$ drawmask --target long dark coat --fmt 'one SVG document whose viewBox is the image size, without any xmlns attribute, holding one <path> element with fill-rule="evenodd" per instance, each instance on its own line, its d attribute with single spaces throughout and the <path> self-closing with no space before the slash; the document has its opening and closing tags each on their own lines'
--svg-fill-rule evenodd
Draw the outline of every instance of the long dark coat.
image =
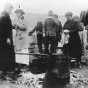
<svg viewBox="0 0 88 88">
<path fill-rule="evenodd" d="M 9 14 L 8 14 L 5 12 L 3 12 L 0 18 L 0 69 L 8 69 L 8 71 L 11 67 L 12 69 L 15 63 L 15 55 L 13 43 L 12 32 L 12 27 L 11 20 Z M 9 38 L 11 42 L 9 45 L 7 42 L 8 37 Z"/>
<path fill-rule="evenodd" d="M 68 48 L 66 52 L 70 51 L 69 52 L 69 56 L 73 58 L 80 58 L 82 54 L 82 47 L 81 40 L 79 34 L 80 28 L 81 28 L 78 22 L 76 22 L 72 20 L 68 21 L 65 23 L 63 28 L 66 29 L 68 29 L 70 32 L 70 37 L 68 46 L 65 46 Z"/>
</svg>

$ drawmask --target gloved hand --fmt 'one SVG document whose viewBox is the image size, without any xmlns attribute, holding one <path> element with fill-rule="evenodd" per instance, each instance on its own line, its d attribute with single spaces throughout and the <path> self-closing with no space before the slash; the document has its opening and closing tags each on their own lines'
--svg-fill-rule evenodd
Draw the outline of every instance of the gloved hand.
<svg viewBox="0 0 88 88">
<path fill-rule="evenodd" d="M 6 41 L 8 42 L 6 43 L 10 45 L 11 43 L 11 41 L 8 37 Z"/>
</svg>

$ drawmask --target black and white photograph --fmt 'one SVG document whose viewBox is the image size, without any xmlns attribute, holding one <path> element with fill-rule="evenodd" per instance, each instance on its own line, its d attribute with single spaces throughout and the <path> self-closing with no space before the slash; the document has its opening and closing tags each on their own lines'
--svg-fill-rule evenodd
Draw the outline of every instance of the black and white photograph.
<svg viewBox="0 0 88 88">
<path fill-rule="evenodd" d="M 88 88 L 88 1 L 86 0 L 0 0 L 0 88 Z"/>
</svg>

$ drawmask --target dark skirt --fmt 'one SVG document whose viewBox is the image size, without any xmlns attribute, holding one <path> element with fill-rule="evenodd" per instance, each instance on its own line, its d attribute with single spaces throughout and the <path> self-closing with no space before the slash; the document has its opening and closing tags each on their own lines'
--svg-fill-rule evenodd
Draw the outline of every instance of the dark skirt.
<svg viewBox="0 0 88 88">
<path fill-rule="evenodd" d="M 13 70 L 15 65 L 15 57 L 14 46 L 13 45 L 9 46 L 11 45 L 8 45 L 4 46 L 0 46 L 0 70 Z"/>
<path fill-rule="evenodd" d="M 82 46 L 80 37 L 78 33 L 79 32 L 73 32 L 75 33 L 71 33 L 70 36 L 69 43 L 63 46 L 63 50 L 64 54 L 69 56 L 71 58 L 76 58 L 79 63 L 81 61 L 82 51 L 83 47 Z"/>
<path fill-rule="evenodd" d="M 82 52 L 82 46 L 80 37 L 78 33 L 79 32 L 75 32 L 70 34 L 69 45 L 69 53 L 70 57 L 77 58 L 81 58 Z"/>
</svg>

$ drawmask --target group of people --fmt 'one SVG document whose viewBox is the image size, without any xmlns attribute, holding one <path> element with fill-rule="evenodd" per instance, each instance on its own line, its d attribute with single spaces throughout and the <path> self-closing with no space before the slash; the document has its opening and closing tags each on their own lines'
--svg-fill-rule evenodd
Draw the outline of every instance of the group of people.
<svg viewBox="0 0 88 88">
<path fill-rule="evenodd" d="M 83 49 L 83 45 L 82 40 L 80 37 L 80 32 L 84 30 L 84 24 L 81 20 L 80 17 L 76 16 L 73 16 L 72 12 L 68 12 L 65 14 L 66 20 L 66 21 L 62 27 L 62 25 L 61 21 L 59 19 L 57 14 L 55 14 L 51 11 L 49 11 L 48 16 L 42 23 L 42 21 L 37 23 L 37 24 L 31 32 L 29 32 L 29 36 L 30 35 L 34 32 L 36 31 L 37 35 L 37 45 L 38 43 L 39 52 L 42 53 L 42 52 L 48 54 L 56 53 L 58 45 L 59 42 L 63 43 L 63 47 L 62 49 L 64 54 L 70 57 L 70 58 L 74 58 L 77 59 L 78 62 L 81 62 L 81 58 L 83 51 L 82 53 Z M 65 36 L 64 37 L 65 40 L 66 38 L 65 39 L 66 35 L 68 36 L 67 41 L 69 42 L 67 43 L 62 42 L 63 40 L 63 32 Z"/>
<path fill-rule="evenodd" d="M 62 51 L 63 49 L 63 53 L 71 58 L 76 58 L 78 62 L 81 62 L 81 58 L 82 54 L 83 45 L 80 37 L 79 34 L 80 31 L 83 31 L 85 25 L 83 19 L 81 20 L 80 17 L 76 16 L 73 16 L 72 12 L 69 12 L 65 14 L 66 20 L 65 24 L 62 27 L 62 24 L 58 17 L 58 15 L 53 13 L 52 11 L 49 11 L 48 16 L 44 21 L 45 22 L 39 21 L 32 31 L 30 31 L 28 35 L 30 36 L 36 31 L 37 36 L 37 40 L 38 48 L 40 53 L 44 53 L 49 54 L 56 53 L 57 45 L 58 47 L 58 42 L 62 42 L 62 36 L 63 32 L 66 36 L 66 34 L 69 35 L 68 41 L 69 41 L 68 43 L 64 43 L 63 46 Z M 15 62 L 15 53 L 13 41 L 12 30 L 14 26 L 13 27 L 12 22 L 10 16 L 10 15 L 12 11 L 13 7 L 12 5 L 6 5 L 6 6 L 0 17 L 0 69 L 6 70 L 10 69 L 8 70 L 13 70 L 14 68 L 16 63 Z M 26 29 L 24 24 L 22 24 L 20 28 L 19 27 L 19 25 L 15 25 L 15 29 L 19 29 L 20 30 L 16 30 L 17 32 L 16 36 L 21 35 L 21 33 L 25 31 Z M 25 18 L 21 15 L 25 13 L 20 13 L 19 12 L 18 17 L 20 17 L 20 19 L 24 19 Z M 83 18 L 83 16 L 81 17 Z"/>
<path fill-rule="evenodd" d="M 79 33 L 80 35 L 81 30 L 82 32 L 84 28 L 83 27 L 83 23 L 81 23 L 81 21 L 79 17 L 75 16 L 73 18 L 72 13 L 67 14 L 69 13 L 67 13 L 66 16 L 67 20 L 64 25 L 63 28 L 63 30 L 68 29 L 69 31 L 69 40 L 68 44 L 66 44 L 63 46 L 64 50 L 63 48 L 64 53 L 68 55 L 71 59 L 75 59 L 78 63 L 79 65 L 81 62 L 81 58 L 83 51 L 83 46 Z"/>
<path fill-rule="evenodd" d="M 26 27 L 23 21 L 24 21 L 24 15 L 25 13 L 20 8 L 16 10 L 15 11 L 12 9 L 14 8 L 12 4 L 8 3 L 7 3 L 4 8 L 4 9 L 0 15 L 0 72 L 1 70 L 5 73 L 9 72 L 7 71 L 13 72 L 11 71 L 15 71 L 15 69 L 18 65 L 16 62 L 16 39 L 22 40 L 24 38 L 23 35 L 23 33 L 24 35 L 26 31 Z M 14 12 L 15 13 L 17 18 L 16 17 L 14 23 L 11 17 L 13 13 L 12 14 L 13 10 Z M 15 37 L 14 35 L 15 32 Z M 13 38 L 14 37 L 16 38 Z"/>
<path fill-rule="evenodd" d="M 44 53 L 49 54 L 50 53 L 52 53 L 50 54 L 55 53 L 58 43 L 59 40 L 60 42 L 61 33 L 60 35 L 62 28 L 61 22 L 58 20 L 58 15 L 52 13 L 54 12 L 50 11 L 49 10 L 48 17 L 49 18 L 46 18 L 44 23 L 42 22 L 38 22 L 37 24 L 32 31 L 29 32 L 29 36 L 33 34 L 32 33 L 36 31 L 37 35 L 37 42 L 39 50 L 40 53 Z M 43 45 L 45 46 L 42 46 Z"/>
</svg>

